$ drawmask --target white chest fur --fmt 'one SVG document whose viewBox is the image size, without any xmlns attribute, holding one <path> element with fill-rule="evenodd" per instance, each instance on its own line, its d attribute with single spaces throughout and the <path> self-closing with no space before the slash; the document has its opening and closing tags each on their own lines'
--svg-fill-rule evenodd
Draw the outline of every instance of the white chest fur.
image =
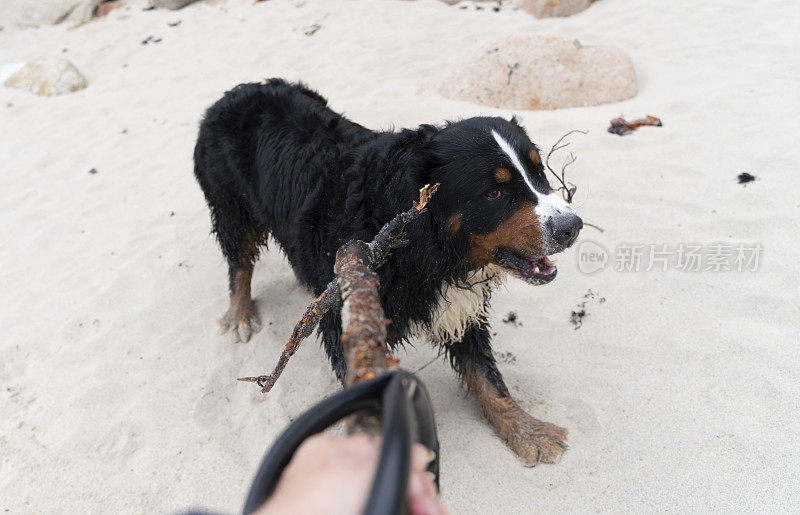
<svg viewBox="0 0 800 515">
<path fill-rule="evenodd" d="M 472 273 L 464 282 L 454 285 L 446 284 L 442 287 L 429 325 L 419 325 L 412 330 L 412 336 L 427 336 L 437 342 L 455 342 L 461 339 L 470 323 L 474 321 L 485 321 L 488 316 L 486 308 L 486 300 L 492 289 L 504 281 L 506 275 L 503 269 L 494 265 L 489 265 Z"/>
</svg>

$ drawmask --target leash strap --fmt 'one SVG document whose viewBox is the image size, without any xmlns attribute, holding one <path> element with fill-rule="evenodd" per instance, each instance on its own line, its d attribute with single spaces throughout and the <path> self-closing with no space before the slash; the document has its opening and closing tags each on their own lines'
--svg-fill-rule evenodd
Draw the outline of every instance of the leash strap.
<svg viewBox="0 0 800 515">
<path fill-rule="evenodd" d="M 407 512 L 406 495 L 410 465 L 411 445 L 414 441 L 419 442 L 435 453 L 435 458 L 428 466 L 428 470 L 434 474 L 437 488 L 439 484 L 439 446 L 432 407 L 427 389 L 415 375 L 401 370 L 396 370 L 348 388 L 322 401 L 304 413 L 286 428 L 266 454 L 252 483 L 243 511 L 244 515 L 249 515 L 258 509 L 274 491 L 283 471 L 302 442 L 309 437 L 321 432 L 346 416 L 365 409 L 381 410 L 382 416 L 382 446 L 377 470 L 365 508 L 364 515 L 402 515 Z"/>
</svg>

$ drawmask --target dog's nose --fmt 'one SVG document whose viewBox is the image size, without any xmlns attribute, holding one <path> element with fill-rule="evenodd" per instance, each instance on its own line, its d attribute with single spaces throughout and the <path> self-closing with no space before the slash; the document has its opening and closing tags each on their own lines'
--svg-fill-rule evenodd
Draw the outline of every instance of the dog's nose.
<svg viewBox="0 0 800 515">
<path fill-rule="evenodd" d="M 583 226 L 583 222 L 580 217 L 573 213 L 560 214 L 552 218 L 551 225 L 555 242 L 564 248 L 571 246 L 575 241 L 579 233 Z"/>
</svg>

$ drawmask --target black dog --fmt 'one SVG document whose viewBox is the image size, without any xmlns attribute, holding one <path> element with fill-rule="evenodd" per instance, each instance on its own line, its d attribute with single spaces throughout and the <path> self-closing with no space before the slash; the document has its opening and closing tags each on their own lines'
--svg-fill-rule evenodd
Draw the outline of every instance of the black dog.
<svg viewBox="0 0 800 515">
<path fill-rule="evenodd" d="M 371 240 L 384 223 L 409 207 L 425 183 L 441 184 L 426 213 L 407 228 L 411 245 L 394 251 L 388 263 L 380 269 L 381 297 L 386 316 L 391 318 L 389 342 L 392 347 L 415 335 L 426 335 L 445 349 L 452 365 L 478 399 L 487 418 L 515 452 L 530 465 L 557 460 L 565 448 L 566 430 L 530 417 L 511 397 L 492 355 L 487 310 L 492 288 L 510 273 L 532 284 L 546 284 L 556 277 L 556 268 L 546 257 L 572 245 L 583 222 L 547 182 L 538 150 L 514 119 L 479 117 L 439 126 L 426 125 L 398 132 L 375 132 L 350 121 L 327 107 L 325 98 L 304 86 L 273 78 L 262 84 L 241 84 L 225 94 L 204 116 L 194 154 L 195 173 L 209 205 L 214 230 L 228 262 L 231 298 L 230 308 L 221 321 L 222 328 L 245 342 L 261 325 L 250 292 L 252 271 L 260 248 L 271 234 L 285 253 L 298 277 L 319 295 L 332 278 L 336 249 L 351 239 Z M 345 376 L 339 313 L 329 312 L 320 323 L 323 344 L 339 379 Z"/>
</svg>

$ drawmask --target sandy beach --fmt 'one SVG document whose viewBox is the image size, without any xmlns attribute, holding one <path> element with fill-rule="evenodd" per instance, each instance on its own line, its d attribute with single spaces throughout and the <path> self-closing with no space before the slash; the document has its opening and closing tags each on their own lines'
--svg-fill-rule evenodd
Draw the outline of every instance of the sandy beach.
<svg viewBox="0 0 800 515">
<path fill-rule="evenodd" d="M 265 326 L 249 343 L 235 344 L 217 333 L 217 319 L 228 306 L 226 266 L 212 235 L 205 201 L 192 173 L 192 152 L 202 111 L 234 85 L 276 76 L 302 80 L 328 98 L 330 106 L 369 128 L 410 127 L 479 115 L 517 116 L 538 145 L 546 149 L 570 129 L 590 131 L 570 139 L 577 159 L 568 176 L 578 187 L 574 204 L 585 220 L 604 229 L 585 228 L 577 245 L 558 257 L 559 276 L 552 284 L 535 288 L 512 278 L 494 297 L 492 323 L 499 364 L 514 395 L 532 415 L 568 428 L 570 448 L 559 464 L 527 468 L 495 435 L 448 365 L 422 340 L 398 354 L 402 367 L 417 372 L 432 393 L 442 450 L 442 498 L 452 513 L 611 512 L 800 512 L 800 284 L 797 265 L 800 207 L 798 192 L 800 89 L 800 11 L 791 0 L 678 2 L 602 0 L 572 17 L 538 19 L 505 3 L 500 10 L 451 7 L 437 0 L 222 0 L 198 2 L 178 11 L 144 10 L 146 0 L 127 0 L 126 6 L 88 23 L 19 28 L 0 20 L 0 66 L 42 57 L 68 58 L 87 79 L 87 89 L 47 99 L 0 85 L 0 511 L 11 513 L 166 513 L 197 506 L 228 513 L 239 511 L 262 453 L 288 422 L 339 387 L 316 338 L 304 343 L 269 396 L 234 378 L 270 371 L 297 319 L 311 299 L 278 251 L 266 252 L 256 267 L 252 291 Z M 637 96 L 615 104 L 544 111 L 498 109 L 445 98 L 437 90 L 455 62 L 517 33 L 576 38 L 583 44 L 618 46 L 632 58 L 638 83 Z M 688 245 L 760 248 L 757 265 L 740 270 L 646 269 L 647 250 L 665 245 L 673 260 Z M 644 127 L 624 138 L 606 132 L 610 118 L 660 116 L 664 127 Z M 587 274 L 580 252 L 600 248 L 608 254 L 606 268 Z M 638 270 L 618 270 L 620 251 L 638 245 L 645 251 Z M 752 183 L 738 184 L 742 171 L 757 177 Z M 512 310 L 517 322 L 501 321 Z"/>
</svg>

